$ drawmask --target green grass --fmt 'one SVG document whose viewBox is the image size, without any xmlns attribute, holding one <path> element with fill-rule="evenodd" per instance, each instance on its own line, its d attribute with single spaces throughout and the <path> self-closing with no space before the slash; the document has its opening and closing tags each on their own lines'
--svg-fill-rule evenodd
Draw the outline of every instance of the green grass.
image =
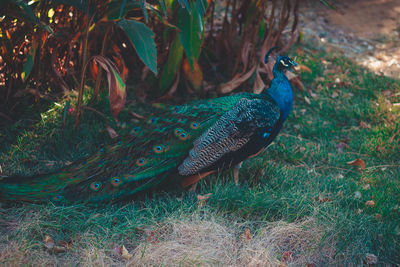
<svg viewBox="0 0 400 267">
<path fill-rule="evenodd" d="M 400 108 L 391 104 L 400 102 L 400 81 L 375 75 L 363 69 L 348 59 L 305 48 L 305 56 L 298 56 L 297 61 L 309 67 L 313 73 L 301 73 L 303 84 L 317 94 L 316 99 L 304 91 L 295 90 L 295 102 L 293 111 L 280 135 L 263 154 L 246 162 L 241 170 L 240 186 L 235 186 L 229 173 L 220 175 L 216 183 L 212 178 L 203 180 L 197 194 L 213 193 L 204 207 L 199 207 L 195 193 L 185 193 L 181 195 L 161 193 L 136 202 L 97 207 L 84 205 L 64 206 L 21 204 L 0 206 L 0 263 L 7 265 L 43 265 L 47 264 L 120 265 L 124 264 L 166 266 L 176 265 L 189 266 L 244 265 L 250 262 L 247 257 L 278 264 L 284 252 L 290 251 L 294 257 L 285 264 L 300 265 L 311 263 L 318 265 L 362 265 L 367 263 L 366 257 L 368 253 L 376 255 L 379 265 L 395 265 L 400 263 L 400 130 Z M 0 137 L 7 141 L 1 147 L 0 162 L 4 173 L 32 173 L 56 168 L 97 150 L 98 146 L 110 142 L 103 121 L 95 114 L 86 111 L 81 125 L 77 130 L 72 129 L 72 119 L 67 119 L 67 126 L 62 137 L 62 106 L 55 106 L 34 123 L 21 121 L 13 126 L 2 130 Z M 51 235 L 56 242 L 62 240 L 73 244 L 65 253 L 51 254 L 43 246 L 44 235 Z M 114 248 L 124 244 L 133 256 L 128 261 L 114 252 Z M 363 159 L 367 165 L 364 171 L 346 163 L 358 158 Z M 254 237 L 248 241 L 241 241 L 241 234 L 248 228 Z M 170 248 L 181 248 L 182 244 L 191 249 L 182 254 Z M 197 252 L 196 240 L 210 246 Z M 349 147 L 340 151 L 334 146 L 344 141 Z M 227 253 L 234 258 L 230 263 L 223 255 Z M 113 126 L 123 132 L 123 123 Z M 366 201 L 374 200 L 374 206 L 367 206 Z M 157 242 L 148 238 L 155 232 Z M 236 252 L 228 251 L 232 242 Z M 360 127 L 361 120 L 368 127 Z M 392 94 L 381 94 L 388 89 Z M 162 250 L 171 254 L 163 256 Z M 100 102 L 99 107 L 108 105 Z M 337 96 L 332 95 L 336 89 Z"/>
</svg>

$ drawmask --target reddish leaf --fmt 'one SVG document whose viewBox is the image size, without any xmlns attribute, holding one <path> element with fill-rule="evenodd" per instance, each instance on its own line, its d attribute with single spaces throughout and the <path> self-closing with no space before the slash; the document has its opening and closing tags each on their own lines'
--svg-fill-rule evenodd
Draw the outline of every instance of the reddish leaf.
<svg viewBox="0 0 400 267">
<path fill-rule="evenodd" d="M 197 62 L 193 62 L 193 70 L 191 67 L 187 59 L 185 57 L 183 64 L 183 71 L 185 75 L 190 82 L 196 90 L 199 90 L 201 86 L 203 79 L 203 73 L 198 63 Z"/>
<path fill-rule="evenodd" d="M 210 193 L 203 195 L 199 195 L 197 196 L 198 204 L 199 207 L 203 207 L 210 197 L 211 197 L 212 193 Z"/>
<path fill-rule="evenodd" d="M 247 228 L 247 230 L 246 228 L 243 234 L 242 233 L 240 237 L 242 241 L 247 241 L 252 239 L 252 235 L 251 234 L 250 229 Z"/>
<path fill-rule="evenodd" d="M 112 128 L 106 123 L 106 127 L 109 134 L 110 138 L 114 139 L 114 138 L 118 137 L 118 135 L 114 129 Z"/>
<path fill-rule="evenodd" d="M 349 162 L 347 162 L 347 165 L 356 166 L 360 167 L 361 170 L 364 170 L 366 166 L 365 162 L 361 159 L 357 159 Z"/>
<path fill-rule="evenodd" d="M 293 260 L 293 255 L 291 254 L 294 254 L 290 251 L 285 251 L 282 256 L 282 261 L 284 262 L 288 262 Z"/>
<path fill-rule="evenodd" d="M 106 71 L 107 75 L 108 84 L 109 90 L 109 99 L 111 112 L 114 118 L 116 119 L 118 115 L 123 109 L 125 104 L 126 98 L 126 86 L 117 68 L 113 62 L 107 58 L 102 56 L 94 56 L 93 59 Z"/>
<path fill-rule="evenodd" d="M 366 201 L 365 204 L 367 207 L 371 207 L 371 208 L 375 206 L 375 204 L 374 200 L 368 200 L 370 201 Z"/>
</svg>

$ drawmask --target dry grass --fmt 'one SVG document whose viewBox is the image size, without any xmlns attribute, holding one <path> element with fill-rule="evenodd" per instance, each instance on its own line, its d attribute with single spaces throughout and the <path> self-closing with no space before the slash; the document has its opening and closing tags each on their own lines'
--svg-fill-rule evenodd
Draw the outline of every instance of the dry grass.
<svg viewBox="0 0 400 267">
<path fill-rule="evenodd" d="M 298 223 L 275 222 L 261 228 L 255 233 L 248 232 L 238 225 L 228 225 L 223 222 L 199 220 L 197 217 L 186 220 L 175 220 L 169 221 L 159 228 L 152 229 L 147 233 L 157 233 L 151 235 L 133 251 L 133 256 L 128 264 L 132 266 L 284 266 L 284 263 L 299 266 L 314 262 L 321 262 L 321 255 L 327 257 L 326 253 L 315 250 L 321 239 L 324 231 L 316 225 L 313 219 L 308 219 Z M 287 257 L 283 256 L 286 252 Z M 330 251 L 327 247 L 326 251 Z"/>
<path fill-rule="evenodd" d="M 311 218 L 295 223 L 288 223 L 281 221 L 265 224 L 257 227 L 236 223 L 211 214 L 205 219 L 197 212 L 186 218 L 170 218 L 165 221 L 149 227 L 145 229 L 139 240 L 127 240 L 125 244 L 132 256 L 128 259 L 117 253 L 113 247 L 117 246 L 105 240 L 94 240 L 92 234 L 88 232 L 65 253 L 54 254 L 46 250 L 43 243 L 39 242 L 33 245 L 20 241 L 4 239 L 0 243 L 0 264 L 4 266 L 19 266 L 23 265 L 34 266 L 67 266 L 71 265 L 94 266 L 283 266 L 287 265 L 302 266 L 308 263 L 314 263 L 329 262 L 333 250 L 325 247 L 321 250 L 321 240 L 325 231 Z M 17 227 L 16 231 L 22 231 L 28 229 L 24 223 Z"/>
</svg>

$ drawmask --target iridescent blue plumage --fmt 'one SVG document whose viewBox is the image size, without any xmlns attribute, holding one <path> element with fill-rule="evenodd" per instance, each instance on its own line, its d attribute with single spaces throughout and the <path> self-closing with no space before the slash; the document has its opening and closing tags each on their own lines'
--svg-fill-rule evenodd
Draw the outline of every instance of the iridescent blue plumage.
<svg viewBox="0 0 400 267">
<path fill-rule="evenodd" d="M 289 81 L 283 72 L 296 64 L 288 57 L 282 56 L 277 59 L 273 69 L 274 78 L 269 89 L 260 94 L 243 93 L 212 99 L 195 101 L 181 106 L 154 105 L 140 115 L 145 118 L 133 128 L 123 140 L 99 150 L 97 154 L 72 164 L 57 172 L 33 177 L 10 177 L 0 180 L 0 200 L 33 201 L 52 200 L 60 202 L 83 201 L 95 202 L 114 201 L 134 196 L 138 193 L 158 187 L 162 183 L 171 184 L 177 181 L 186 186 L 193 184 L 208 174 L 235 166 L 258 153 L 271 143 L 280 130 L 291 109 L 293 98 Z"/>
</svg>

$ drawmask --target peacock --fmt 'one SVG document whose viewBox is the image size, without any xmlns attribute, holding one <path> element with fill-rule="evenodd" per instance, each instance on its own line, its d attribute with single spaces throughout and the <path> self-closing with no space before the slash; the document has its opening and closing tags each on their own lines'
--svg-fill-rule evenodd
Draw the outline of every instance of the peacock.
<svg viewBox="0 0 400 267">
<path fill-rule="evenodd" d="M 163 104 L 154 105 L 150 112 L 142 114 L 144 119 L 130 130 L 126 137 L 114 144 L 102 148 L 95 154 L 78 161 L 55 172 L 31 177 L 8 177 L 0 179 L 0 201 L 21 201 L 36 202 L 49 200 L 66 203 L 79 201 L 96 203 L 101 202 L 113 202 L 134 197 L 155 188 L 179 185 L 184 188 L 195 185 L 198 181 L 210 174 L 233 167 L 234 180 L 238 183 L 240 166 L 243 161 L 255 156 L 270 144 L 280 131 L 290 112 L 293 101 L 292 88 L 284 72 L 297 64 L 287 56 L 277 56 L 273 69 L 273 78 L 270 88 L 260 94 L 246 93 L 239 93 L 214 99 L 200 100 L 177 106 L 171 106 Z M 268 59 L 272 49 L 265 55 L 265 63 Z"/>
</svg>

